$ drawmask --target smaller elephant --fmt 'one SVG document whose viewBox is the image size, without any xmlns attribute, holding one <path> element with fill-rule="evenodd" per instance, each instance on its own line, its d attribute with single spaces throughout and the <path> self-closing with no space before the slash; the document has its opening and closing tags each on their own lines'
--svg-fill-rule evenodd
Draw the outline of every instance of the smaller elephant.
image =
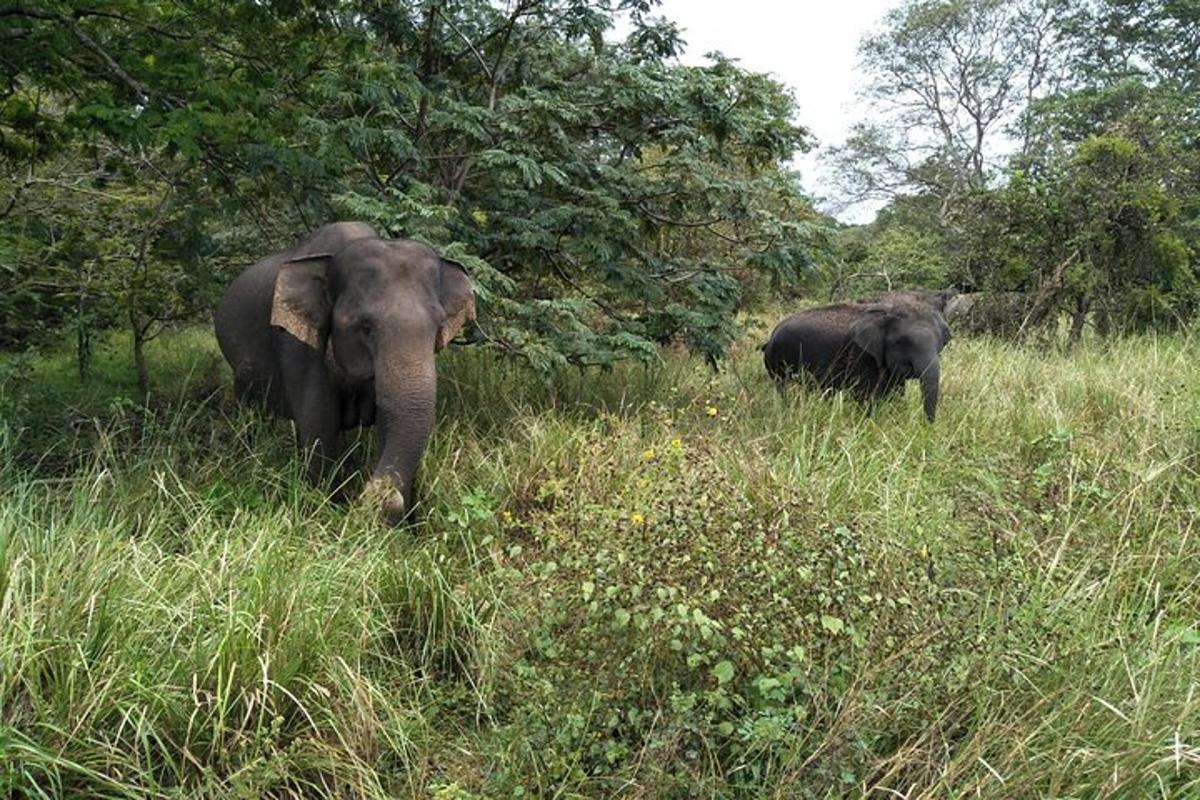
<svg viewBox="0 0 1200 800">
<path fill-rule="evenodd" d="M 939 353 L 951 339 L 951 333 L 942 315 L 934 306 L 904 296 L 882 302 L 834 304 L 811 309 L 793 315 L 780 322 L 762 347 L 766 369 L 781 389 L 786 380 L 803 372 L 810 374 L 824 389 L 849 389 L 861 400 L 872 403 L 901 390 L 906 380 L 919 379 L 922 388 L 924 411 L 930 423 L 935 419 L 939 396 L 940 367 Z"/>
</svg>

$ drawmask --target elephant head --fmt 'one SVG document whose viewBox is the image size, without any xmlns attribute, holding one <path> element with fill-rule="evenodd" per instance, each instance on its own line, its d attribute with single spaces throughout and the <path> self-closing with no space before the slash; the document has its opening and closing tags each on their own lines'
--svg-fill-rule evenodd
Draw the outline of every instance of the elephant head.
<svg viewBox="0 0 1200 800">
<path fill-rule="evenodd" d="M 380 429 L 380 456 L 367 492 L 381 495 L 386 517 L 397 522 L 412 506 L 412 480 L 434 424 L 436 391 L 435 353 L 445 347 L 467 321 L 476 318 L 472 282 L 462 265 L 444 258 L 428 246 L 415 241 L 360 237 L 334 252 L 301 255 L 283 263 L 275 280 L 270 322 L 323 355 L 330 381 L 341 389 L 342 397 L 365 397 L 366 410 L 334 408 L 343 428 L 376 420 Z"/>
<path fill-rule="evenodd" d="M 901 301 L 867 307 L 854 325 L 852 332 L 853 342 L 873 359 L 880 371 L 897 380 L 918 379 L 921 384 L 925 414 L 930 422 L 934 420 L 938 403 L 940 372 L 939 353 L 951 338 L 951 333 L 940 312 L 927 304 Z"/>
</svg>

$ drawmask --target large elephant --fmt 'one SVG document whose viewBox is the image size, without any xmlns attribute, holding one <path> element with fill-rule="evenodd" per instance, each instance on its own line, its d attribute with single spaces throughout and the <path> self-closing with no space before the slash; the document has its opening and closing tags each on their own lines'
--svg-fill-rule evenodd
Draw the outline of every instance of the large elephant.
<svg viewBox="0 0 1200 800">
<path fill-rule="evenodd" d="M 368 489 L 381 497 L 385 516 L 396 523 L 412 508 L 412 481 L 435 421 L 436 375 L 433 358 L 475 314 L 473 286 L 465 269 L 422 243 L 404 239 L 383 239 L 365 223 L 345 222 L 322 226 L 294 248 L 265 258 L 242 272 L 228 288 L 214 314 L 219 346 L 233 370 L 238 397 L 264 400 L 271 411 L 294 420 L 300 444 L 312 453 L 307 476 L 315 483 L 328 475 L 341 450 L 340 432 L 380 421 L 380 457 Z"/>
<path fill-rule="evenodd" d="M 951 338 L 951 333 L 941 313 L 929 303 L 898 297 L 884 302 L 835 304 L 807 310 L 786 318 L 775 327 L 763 348 L 766 369 L 781 388 L 786 379 L 807 371 L 823 388 L 852 390 L 860 399 L 873 402 L 901 389 L 907 379 L 920 379 L 926 417 L 932 422 L 935 418 L 939 394 L 940 364 L 939 353 Z"/>
</svg>

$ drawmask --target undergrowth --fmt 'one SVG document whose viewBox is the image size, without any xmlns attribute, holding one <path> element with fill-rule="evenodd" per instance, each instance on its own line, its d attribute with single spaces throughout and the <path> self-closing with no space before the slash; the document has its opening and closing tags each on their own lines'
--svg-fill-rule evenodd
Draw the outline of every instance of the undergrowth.
<svg viewBox="0 0 1200 800">
<path fill-rule="evenodd" d="M 16 797 L 1135 797 L 1200 796 L 1200 577 L 1196 523 L 1200 491 L 1200 375 L 1194 342 L 1180 337 L 1091 342 L 1068 354 L 960 338 L 945 351 L 939 421 L 926 425 L 915 390 L 869 415 L 847 398 L 793 390 L 780 399 L 761 370 L 759 324 L 717 373 L 681 354 L 607 373 L 566 371 L 546 381 L 485 351 L 457 350 L 440 357 L 439 425 L 424 459 L 416 523 L 390 530 L 366 507 L 336 504 L 303 483 L 288 424 L 237 406 L 209 333 L 190 329 L 153 343 L 154 391 L 148 410 L 132 405 L 133 381 L 117 355 L 100 355 L 86 384 L 65 357 L 8 358 L 0 375 L 0 792 Z M 369 463 L 372 438 L 362 436 L 346 457 Z"/>
</svg>

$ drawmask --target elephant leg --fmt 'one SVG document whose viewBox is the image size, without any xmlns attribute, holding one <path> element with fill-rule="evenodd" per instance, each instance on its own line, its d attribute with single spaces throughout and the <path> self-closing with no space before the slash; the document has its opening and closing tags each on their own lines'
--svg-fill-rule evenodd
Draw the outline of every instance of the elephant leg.
<svg viewBox="0 0 1200 800">
<path fill-rule="evenodd" d="M 786 400 L 786 388 L 787 376 L 780 374 L 772 374 L 771 378 L 778 397 L 782 400 Z"/>
<path fill-rule="evenodd" d="M 848 380 L 843 387 L 850 396 L 864 409 L 868 416 L 873 415 L 882 397 L 881 385 L 873 379 L 859 377 Z"/>
<path fill-rule="evenodd" d="M 359 415 L 359 406 L 357 397 L 354 393 L 342 400 L 340 411 L 340 430 L 352 430 L 362 424 Z"/>
<path fill-rule="evenodd" d="M 294 420 L 296 424 L 298 443 L 306 457 L 306 475 L 309 481 L 315 485 L 334 475 L 341 445 L 336 398 L 326 399 L 320 391 L 310 389 L 305 391 Z M 327 407 L 333 405 L 332 411 Z"/>
<path fill-rule="evenodd" d="M 766 345 L 765 360 L 768 373 L 772 379 L 778 396 L 782 400 L 786 400 L 786 386 L 789 381 L 801 378 L 803 359 L 802 345 L 798 342 L 792 347 L 781 343 L 771 342 Z"/>
<path fill-rule="evenodd" d="M 235 374 L 234 381 L 234 390 L 235 396 L 238 401 L 246 404 L 252 404 L 255 400 L 255 382 L 250 378 L 242 374 Z"/>
<path fill-rule="evenodd" d="M 889 379 L 885 381 L 878 394 L 880 402 L 899 396 L 903 396 L 906 384 L 904 378 L 897 378 L 889 375 Z"/>
<path fill-rule="evenodd" d="M 358 399 L 358 406 L 359 424 L 365 427 L 374 426 L 376 415 L 376 407 L 373 388 L 368 392 L 364 392 Z"/>
<path fill-rule="evenodd" d="M 242 363 L 234 370 L 234 395 L 238 402 L 246 405 L 263 409 L 272 410 L 269 400 L 269 380 L 264 380 L 253 368 L 250 364 Z"/>
<path fill-rule="evenodd" d="M 890 381 L 882 379 L 872 385 L 861 385 L 857 388 L 856 395 L 867 411 L 868 415 L 873 416 L 883 404 L 903 390 L 904 385 L 903 381 Z"/>
<path fill-rule="evenodd" d="M 332 475 L 340 450 L 340 434 L 341 410 L 339 397 L 323 358 L 311 348 L 283 331 L 279 331 L 280 345 L 281 383 L 288 414 L 296 425 L 298 443 L 307 458 L 306 474 L 309 481 L 315 485 Z"/>
<path fill-rule="evenodd" d="M 366 446 L 363 431 L 374 425 L 376 412 L 373 385 L 355 387 L 353 391 L 343 391 L 339 394 L 340 400 L 339 420 L 340 424 L 340 448 L 341 458 L 338 471 L 334 481 L 334 500 L 340 502 L 349 500 L 352 486 L 356 484 L 357 471 L 362 461 Z M 355 430 L 355 434 L 347 433 Z"/>
</svg>

